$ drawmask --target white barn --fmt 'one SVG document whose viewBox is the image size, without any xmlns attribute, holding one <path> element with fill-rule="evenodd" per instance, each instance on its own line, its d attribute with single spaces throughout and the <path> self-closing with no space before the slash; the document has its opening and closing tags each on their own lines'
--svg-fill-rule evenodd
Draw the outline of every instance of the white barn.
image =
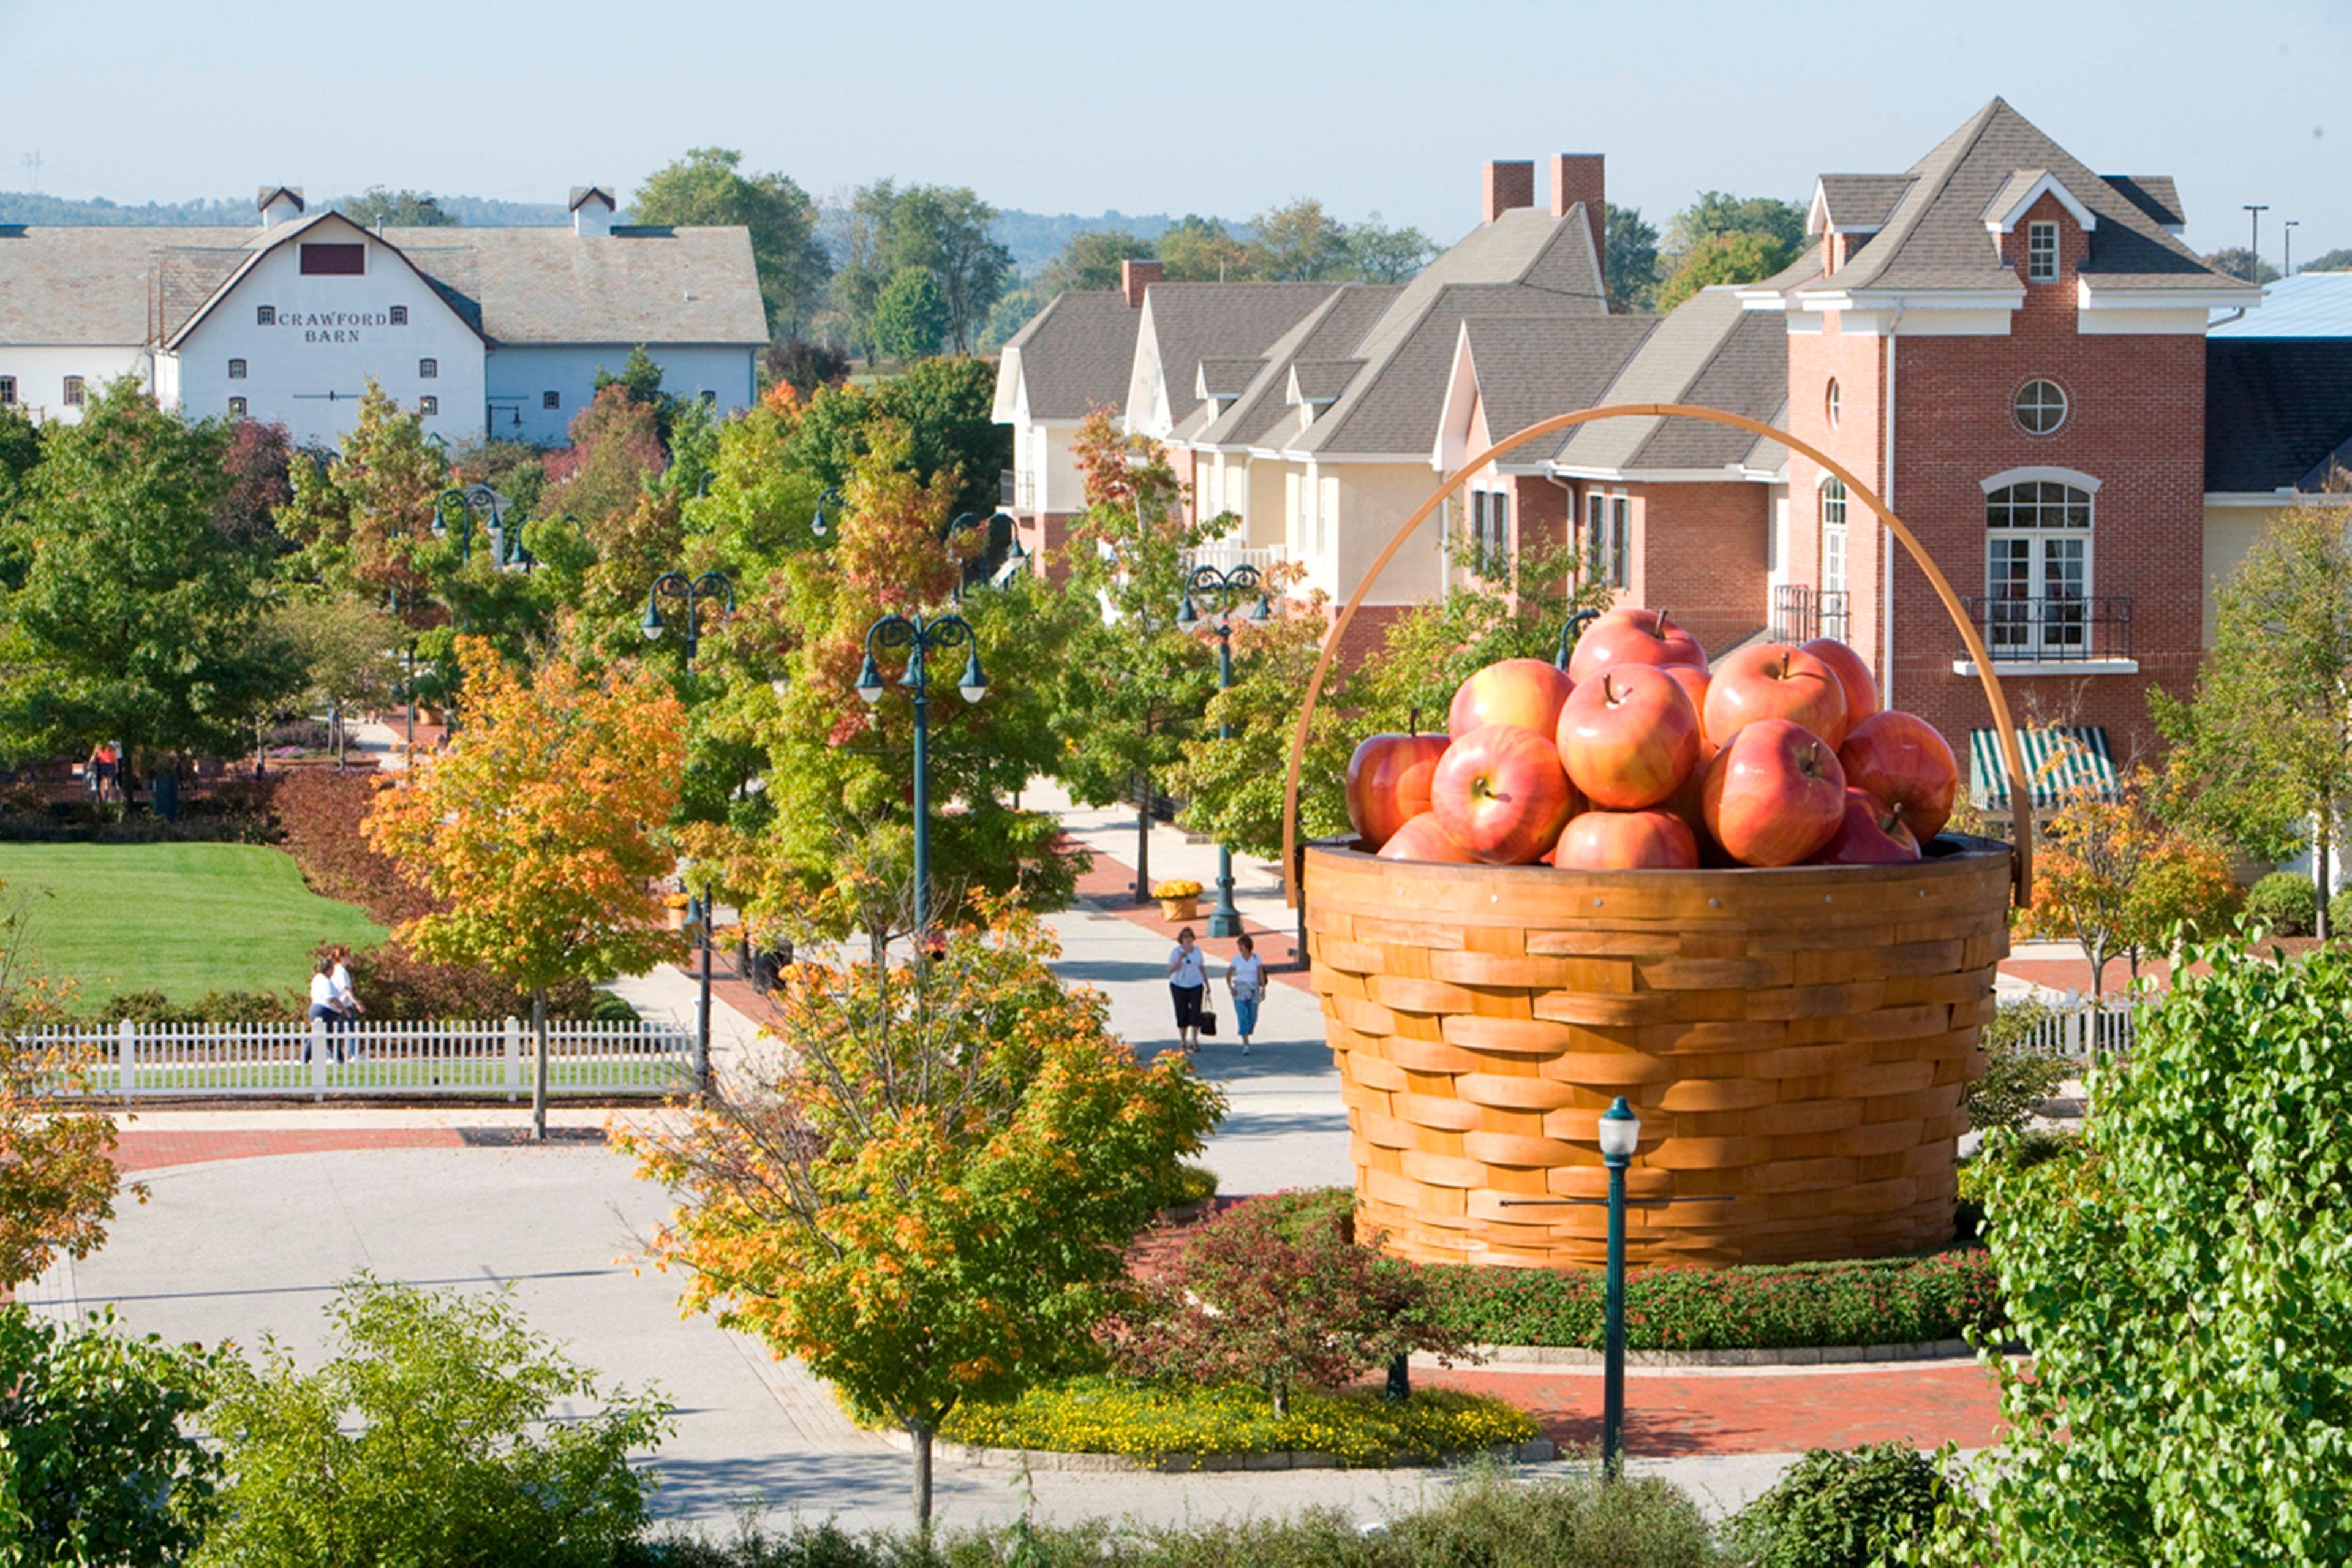
<svg viewBox="0 0 2352 1568">
<path fill-rule="evenodd" d="M 664 390 L 734 412 L 757 398 L 757 360 L 768 333 L 746 228 L 614 226 L 613 195 L 599 186 L 574 191 L 571 228 L 362 227 L 336 213 L 305 214 L 299 191 L 276 186 L 260 194 L 257 228 L 0 226 L 0 402 L 69 422 L 106 382 L 131 374 L 188 416 L 230 416 L 283 423 L 298 445 L 335 446 L 352 426 L 361 393 L 371 378 L 454 447 L 488 436 L 561 445 L 603 370 L 616 373 L 639 345 L 664 369 Z"/>
</svg>

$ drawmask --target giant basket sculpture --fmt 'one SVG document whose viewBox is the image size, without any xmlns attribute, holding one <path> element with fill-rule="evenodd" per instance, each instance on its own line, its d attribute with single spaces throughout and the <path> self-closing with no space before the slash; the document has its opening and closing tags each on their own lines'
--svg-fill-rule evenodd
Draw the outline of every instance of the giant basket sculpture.
<svg viewBox="0 0 2352 1568">
<path fill-rule="evenodd" d="M 1904 542 L 1945 602 L 1983 677 L 2016 802 L 2017 846 L 1946 835 L 1916 865 L 1601 873 L 1382 860 L 1332 840 L 1285 860 L 1302 868 L 1308 950 L 1349 1113 L 1360 1210 L 1394 1253 L 1424 1260 L 1546 1267 L 1599 1264 L 1606 1237 L 1602 1209 L 1543 1200 L 1605 1194 L 1596 1118 L 1621 1093 L 1640 1110 L 1643 1136 L 1628 1177 L 1632 1197 L 1717 1200 L 1637 1207 L 1629 1220 L 1629 1257 L 1637 1263 L 1789 1261 L 1915 1251 L 1950 1239 L 1964 1087 L 1981 1067 L 1977 1037 L 1991 1016 L 1993 967 L 2007 952 L 2006 909 L 2031 887 L 2030 796 L 2011 718 L 1986 651 L 1941 573 L 1866 485 L 1824 455 L 1743 416 L 1679 405 L 1592 409 L 1531 426 L 1462 466 L 1465 476 L 1523 440 L 1600 417 L 1682 416 L 1731 425 L 1778 439 L 1822 463 Z M 1405 523 L 1333 625 L 1294 740 L 1285 837 L 1294 843 L 1298 772 L 1315 703 L 1348 621 L 1390 557 L 1453 487 L 1445 486 Z"/>
</svg>

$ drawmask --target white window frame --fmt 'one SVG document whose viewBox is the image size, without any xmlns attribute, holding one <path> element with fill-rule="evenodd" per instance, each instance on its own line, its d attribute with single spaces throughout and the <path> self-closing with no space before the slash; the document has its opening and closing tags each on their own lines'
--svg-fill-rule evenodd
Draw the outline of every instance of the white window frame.
<svg viewBox="0 0 2352 1568">
<path fill-rule="evenodd" d="M 2055 221 L 2041 220 L 2027 224 L 2027 280 L 2035 283 L 2056 282 L 2060 278 L 2059 226 Z"/>
<path fill-rule="evenodd" d="M 86 379 L 80 375 L 67 375 L 62 378 L 61 400 L 64 406 L 78 407 L 86 406 Z"/>
<path fill-rule="evenodd" d="M 1824 410 L 1828 427 L 1833 431 L 1840 427 L 1842 413 L 1842 394 L 1839 381 L 1832 376 L 1827 383 L 1824 395 Z"/>
<path fill-rule="evenodd" d="M 1608 563 L 1610 585 L 1618 588 L 1630 587 L 1630 563 L 1632 537 L 1631 498 L 1622 494 L 1611 497 L 1610 533 Z"/>
<path fill-rule="evenodd" d="M 1588 574 L 1605 576 L 1606 568 L 1607 497 L 1597 491 L 1588 492 L 1586 521 L 1578 553 L 1577 568 L 1580 577 Z"/>
<path fill-rule="evenodd" d="M 1987 609 L 1982 628 L 1991 658 L 2062 655 L 2091 656 L 2092 629 L 2087 606 L 2095 591 L 2096 490 L 2059 479 L 2023 479 L 1988 490 L 1984 577 Z M 2024 576 L 2021 584 L 2009 570 L 2019 544 L 2023 546 Z M 2005 616 L 1995 606 L 2006 599 L 2038 606 Z M 2063 607 L 2067 599 L 2081 601 L 2084 609 L 2071 613 Z M 2031 522 L 2017 521 L 2020 507 L 2030 508 Z M 2070 554 L 2078 569 L 2070 574 L 2062 564 Z"/>
<path fill-rule="evenodd" d="M 2043 437 L 2054 435 L 2063 429 L 2071 417 L 2072 408 L 2071 395 L 2062 383 L 2048 375 L 2035 375 L 2020 384 L 2012 393 L 2010 406 L 2011 417 L 2021 430 L 2032 437 Z M 2047 387 L 2057 395 L 2057 418 L 2045 428 L 2037 429 L 2025 419 L 2023 398 L 2026 393 L 2037 387 Z M 2052 405 L 2045 400 L 2038 400 L 2033 406 L 2038 411 L 2045 411 Z"/>
</svg>

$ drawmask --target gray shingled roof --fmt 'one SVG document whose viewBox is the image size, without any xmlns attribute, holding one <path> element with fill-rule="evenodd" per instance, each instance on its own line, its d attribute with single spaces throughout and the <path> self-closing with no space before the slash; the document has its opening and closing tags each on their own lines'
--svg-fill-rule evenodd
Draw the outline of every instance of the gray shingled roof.
<svg viewBox="0 0 2352 1568">
<path fill-rule="evenodd" d="M 1881 226 L 1914 182 L 1908 174 L 1845 174 L 1820 175 L 1820 193 L 1829 226 L 1839 227 Z"/>
<path fill-rule="evenodd" d="M 1310 360 L 1299 359 L 1292 362 L 1290 372 L 1291 402 L 1328 404 L 1337 399 L 1363 368 L 1364 361 L 1358 359 Z"/>
<path fill-rule="evenodd" d="M 1196 389 L 1198 365 L 1203 360 L 1259 356 L 1340 286 L 1318 282 L 1154 283 L 1149 287 L 1144 310 L 1164 380 L 1168 416 L 1181 437 L 1186 420 L 1201 409 Z"/>
<path fill-rule="evenodd" d="M 1223 401 L 1236 398 L 1246 390 L 1267 362 L 1262 356 L 1204 360 L 1199 364 L 1196 389 L 1201 396 Z"/>
<path fill-rule="evenodd" d="M 1779 314 L 1744 310 L 1734 286 L 1704 289 L 1664 318 L 1599 398 L 1606 404 L 1685 403 L 1769 420 L 1783 406 L 1787 395 L 1787 326 Z M 1640 469 L 1715 469 L 1744 462 L 1759 443 L 1756 436 L 1692 419 L 1621 418 L 1579 426 L 1560 444 L 1554 460 L 1562 468 L 1615 472 Z"/>
<path fill-rule="evenodd" d="M 1017 358 L 1033 419 L 1078 419 L 1100 406 L 1118 412 L 1123 408 L 1131 370 L 1140 310 L 1129 306 L 1119 290 L 1084 290 L 1061 293 L 1005 343 L 1005 359 Z"/>
<path fill-rule="evenodd" d="M 1399 285 L 1344 285 L 1268 347 L 1260 371 L 1234 402 L 1215 421 L 1205 423 L 1192 437 L 1199 445 L 1244 447 L 1259 443 L 1287 418 L 1295 428 L 1295 406 L 1286 403 L 1289 364 L 1296 359 L 1328 360 L 1345 356 L 1400 292 Z"/>
<path fill-rule="evenodd" d="M 2233 339 L 2210 340 L 2206 357 L 2205 488 L 2210 492 L 2265 492 L 2285 488 L 2325 489 L 2336 467 L 2352 465 L 2352 338 Z"/>
<path fill-rule="evenodd" d="M 1599 404 L 1606 389 L 1643 342 L 1659 326 L 1659 318 L 1643 313 L 1592 318 L 1581 316 L 1475 316 L 1461 321 L 1459 331 L 1467 341 L 1488 434 L 1497 440 L 1548 417 Z M 1541 461 L 1551 442 L 1538 442 L 1503 457 L 1505 464 Z"/>
<path fill-rule="evenodd" d="M 2173 177 L 2167 175 L 2108 175 L 2103 177 L 2108 184 L 2161 226 L 2177 228 L 2185 226 L 2185 212 Z"/>
<path fill-rule="evenodd" d="M 2015 289 L 2022 287 L 2017 269 L 2002 264 L 1983 225 L 1986 206 L 2021 171 L 2047 170 L 2098 219 L 2081 273 L 2091 286 L 2138 289 L 2183 289 L 2208 291 L 2254 289 L 2210 267 L 2133 198 L 2086 168 L 1998 97 L 1911 167 L 1911 185 L 1888 216 L 1884 228 L 1832 279 L 1838 289 Z"/>
<path fill-rule="evenodd" d="M 758 343 L 767 341 L 766 324 L 746 229 L 735 227 L 616 229 L 612 237 L 580 237 L 568 228 L 390 227 L 380 236 L 402 251 L 469 322 L 497 342 Z M 0 226 L 0 341 L 26 344 L 140 344 L 170 335 L 259 251 L 341 216 L 324 212 L 274 227 Z"/>
</svg>

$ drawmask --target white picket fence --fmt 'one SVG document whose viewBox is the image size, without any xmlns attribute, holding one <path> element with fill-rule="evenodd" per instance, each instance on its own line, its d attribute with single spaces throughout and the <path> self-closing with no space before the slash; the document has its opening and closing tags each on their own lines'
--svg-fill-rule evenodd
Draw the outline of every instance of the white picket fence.
<svg viewBox="0 0 2352 1568">
<path fill-rule="evenodd" d="M 535 1041 L 529 1024 L 510 1016 L 505 1020 L 359 1024 L 330 1032 L 323 1020 L 266 1024 L 121 1024 L 108 1028 L 48 1027 L 24 1031 L 16 1038 L 20 1051 L 66 1047 L 90 1061 L 78 1086 L 58 1084 L 58 1096 L 95 1100 L 267 1097 L 523 1097 L 531 1093 L 536 1060 Z M 688 1026 L 662 1023 L 566 1020 L 549 1022 L 549 1094 L 572 1097 L 664 1096 L 691 1089 L 694 1033 Z"/>
<path fill-rule="evenodd" d="M 2128 1003 L 2105 1002 L 2095 1005 L 2086 1000 L 2059 1005 L 2049 1017 L 2037 1023 L 2018 1041 L 2016 1048 L 2024 1053 L 2084 1062 L 2129 1052 L 2134 1042 L 2136 1008 Z"/>
</svg>

